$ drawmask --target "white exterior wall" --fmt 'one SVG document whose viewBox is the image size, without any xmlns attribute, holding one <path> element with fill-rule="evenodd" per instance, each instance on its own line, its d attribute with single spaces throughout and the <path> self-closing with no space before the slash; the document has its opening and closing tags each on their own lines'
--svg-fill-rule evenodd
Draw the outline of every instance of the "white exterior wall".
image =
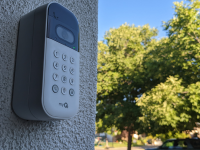
<svg viewBox="0 0 200 150">
<path fill-rule="evenodd" d="M 12 87 L 16 47 L 17 41 L 17 36 L 18 24 L 20 17 L 26 14 L 32 10 L 44 4 L 51 2 L 50 0 L 0 0 L 0 150 L 24 150 L 39 149 L 51 150 L 49 149 L 58 150 L 90 150 L 94 149 L 95 125 L 96 101 L 96 92 L 97 68 L 96 70 L 97 62 L 97 50 L 98 14 L 98 0 L 54 0 L 74 13 L 79 22 L 80 28 L 80 99 L 79 112 L 75 117 L 68 120 L 43 122 L 31 121 L 26 121 L 19 118 L 14 114 L 11 108 Z"/>
</svg>

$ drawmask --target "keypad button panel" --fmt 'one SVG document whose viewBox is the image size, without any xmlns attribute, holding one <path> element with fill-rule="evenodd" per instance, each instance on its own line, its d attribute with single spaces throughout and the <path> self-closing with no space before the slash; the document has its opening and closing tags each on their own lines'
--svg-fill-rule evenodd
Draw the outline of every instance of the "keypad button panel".
<svg viewBox="0 0 200 150">
<path fill-rule="evenodd" d="M 68 47 L 48 38 L 47 37 L 46 43 L 46 47 L 44 63 L 45 68 L 44 66 L 43 95 L 42 102 L 46 111 L 50 115 L 54 116 L 58 116 L 62 118 L 68 118 L 75 115 L 77 113 L 79 106 L 79 52 L 76 51 Z M 64 104 L 68 106 L 64 108 Z"/>
</svg>

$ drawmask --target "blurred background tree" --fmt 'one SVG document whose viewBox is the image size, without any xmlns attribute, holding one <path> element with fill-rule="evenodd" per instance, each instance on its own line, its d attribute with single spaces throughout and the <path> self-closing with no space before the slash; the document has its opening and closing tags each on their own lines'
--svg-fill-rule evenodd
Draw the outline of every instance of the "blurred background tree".
<svg viewBox="0 0 200 150">
<path fill-rule="evenodd" d="M 141 27 L 129 26 L 128 24 L 124 24 L 117 29 L 111 29 L 106 33 L 105 38 L 105 43 L 101 42 L 98 43 L 98 68 L 97 109 L 97 122 L 99 121 L 103 122 L 97 128 L 98 132 L 105 131 L 114 126 L 121 131 L 126 130 L 129 132 L 128 137 L 128 146 L 130 149 L 132 140 L 132 135 L 134 131 L 138 129 L 139 124 L 137 123 L 140 115 L 141 117 L 140 107 L 136 105 L 135 97 L 140 96 L 142 87 L 146 86 L 143 79 L 144 75 L 140 76 L 141 72 L 145 71 L 142 65 L 143 57 L 146 52 L 154 48 L 156 41 L 154 38 L 157 34 L 157 30 L 153 28 L 152 30 L 147 24 Z"/>
<path fill-rule="evenodd" d="M 168 38 L 162 38 L 156 48 L 148 52 L 144 61 L 144 68 L 146 68 L 146 72 L 147 79 L 151 78 L 152 84 L 151 82 L 152 89 L 143 94 L 138 100 L 138 104 L 141 108 L 143 116 L 140 118 L 141 126 L 140 131 L 153 134 L 173 132 L 172 133 L 180 132 L 186 130 L 192 130 L 195 125 L 195 122 L 199 121 L 200 112 L 198 108 L 200 98 L 200 94 L 198 94 L 199 89 L 200 72 L 199 68 L 200 64 L 200 43 L 199 39 L 200 33 L 199 29 L 200 25 L 200 17 L 199 12 L 200 4 L 199 0 L 190 0 L 187 4 L 175 2 L 175 13 L 174 17 L 163 25 L 165 30 L 168 32 Z"/>
<path fill-rule="evenodd" d="M 157 134 L 171 134 L 175 136 L 176 134 L 186 130 L 191 130 L 195 126 L 195 122 L 199 121 L 200 113 L 200 40 L 200 17 L 199 12 L 200 4 L 200 0 L 188 0 L 188 3 L 182 3 L 174 2 L 175 13 L 173 18 L 167 22 L 163 22 L 163 26 L 169 37 L 158 40 L 155 38 L 158 32 L 155 28 L 151 28 L 147 25 L 137 27 L 133 25 L 124 24 L 117 29 L 110 29 L 106 34 L 103 41 L 98 42 L 98 58 L 97 105 L 97 115 L 96 119 L 97 123 L 101 120 L 101 125 L 97 127 L 98 132 L 105 131 L 113 126 L 120 130 L 125 130 L 129 131 L 128 149 L 130 149 L 132 139 L 132 135 L 136 129 L 141 133 L 149 133 L 154 136 Z"/>
</svg>

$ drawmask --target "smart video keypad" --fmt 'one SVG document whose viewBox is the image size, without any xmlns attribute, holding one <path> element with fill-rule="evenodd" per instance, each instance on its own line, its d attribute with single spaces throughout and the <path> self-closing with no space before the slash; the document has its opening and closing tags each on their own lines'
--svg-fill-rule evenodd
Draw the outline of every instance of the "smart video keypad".
<svg viewBox="0 0 200 150">
<path fill-rule="evenodd" d="M 76 115 L 79 109 L 79 101 L 80 97 L 79 92 L 79 75 L 80 71 L 79 69 L 80 55 L 79 51 L 80 47 L 79 39 L 80 41 L 79 24 L 77 19 L 73 13 L 58 3 L 52 2 L 39 7 L 25 15 L 25 17 L 21 17 L 19 25 L 19 31 L 17 43 L 16 65 L 15 66 L 12 102 L 12 108 L 16 115 L 23 119 L 28 120 L 48 121 L 53 120 L 67 119 Z"/>
</svg>

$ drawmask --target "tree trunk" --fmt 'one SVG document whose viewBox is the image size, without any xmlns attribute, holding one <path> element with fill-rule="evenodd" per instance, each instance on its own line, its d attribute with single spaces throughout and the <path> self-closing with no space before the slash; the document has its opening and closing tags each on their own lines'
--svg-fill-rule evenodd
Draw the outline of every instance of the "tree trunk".
<svg viewBox="0 0 200 150">
<path fill-rule="evenodd" d="M 131 150 L 132 140 L 132 132 L 130 130 L 128 133 L 128 150 Z"/>
</svg>

